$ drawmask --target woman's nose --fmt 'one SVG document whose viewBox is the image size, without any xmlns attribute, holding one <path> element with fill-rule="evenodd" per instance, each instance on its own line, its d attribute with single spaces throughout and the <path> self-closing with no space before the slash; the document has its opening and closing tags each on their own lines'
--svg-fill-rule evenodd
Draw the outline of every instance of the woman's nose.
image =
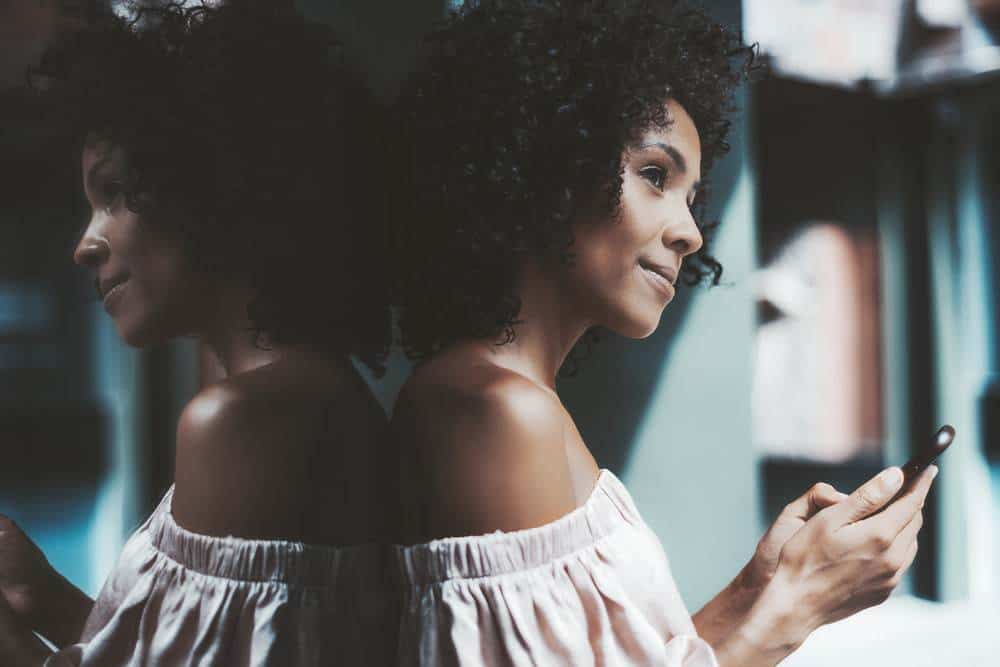
<svg viewBox="0 0 1000 667">
<path fill-rule="evenodd" d="M 685 206 L 680 220 L 668 225 L 664 231 L 663 243 L 679 254 L 682 258 L 697 252 L 703 246 L 703 238 L 689 209 Z"/>
<path fill-rule="evenodd" d="M 110 243 L 107 238 L 98 234 L 92 220 L 73 252 L 73 259 L 75 263 L 83 267 L 94 269 L 98 267 L 109 259 L 111 251 Z"/>
</svg>

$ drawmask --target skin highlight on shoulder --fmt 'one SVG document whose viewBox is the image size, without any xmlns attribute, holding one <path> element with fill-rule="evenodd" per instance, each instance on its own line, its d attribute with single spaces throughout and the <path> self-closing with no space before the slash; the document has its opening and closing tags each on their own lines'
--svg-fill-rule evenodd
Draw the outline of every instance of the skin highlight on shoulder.
<svg viewBox="0 0 1000 667">
<path fill-rule="evenodd" d="M 404 478 L 416 474 L 412 502 L 423 503 L 423 525 L 410 531 L 410 542 L 538 527 L 553 521 L 577 508 L 566 450 L 566 415 L 556 396 L 523 376 L 485 361 L 463 365 L 463 374 L 450 373 L 450 360 L 444 358 L 436 369 L 436 360 L 427 363 L 402 390 L 391 427 L 404 460 L 419 463 L 402 471 Z"/>
</svg>

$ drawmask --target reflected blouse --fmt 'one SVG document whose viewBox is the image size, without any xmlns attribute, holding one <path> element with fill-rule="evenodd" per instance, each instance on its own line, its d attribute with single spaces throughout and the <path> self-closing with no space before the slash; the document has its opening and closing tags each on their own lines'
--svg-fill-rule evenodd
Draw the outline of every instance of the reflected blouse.
<svg viewBox="0 0 1000 667">
<path fill-rule="evenodd" d="M 177 525 L 171 514 L 172 488 L 146 522 L 131 537 L 97 599 L 79 642 L 49 657 L 45 667 L 91 666 L 241 666 L 394 665 L 398 611 L 392 607 L 398 586 L 389 581 L 386 574 L 394 571 L 391 552 L 382 546 L 324 547 L 274 540 L 253 540 L 195 534 Z"/>
</svg>

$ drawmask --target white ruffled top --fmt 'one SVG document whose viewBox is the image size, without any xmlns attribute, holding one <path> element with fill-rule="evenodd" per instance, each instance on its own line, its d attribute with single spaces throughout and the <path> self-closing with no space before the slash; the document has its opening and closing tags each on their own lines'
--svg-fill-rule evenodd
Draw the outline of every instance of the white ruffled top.
<svg viewBox="0 0 1000 667">
<path fill-rule="evenodd" d="M 542 665 L 547 667 L 570 666 L 719 667 L 711 647 L 700 639 L 673 580 L 666 555 L 657 537 L 641 518 L 627 490 L 611 472 L 604 470 L 586 504 L 550 524 L 526 530 L 481 536 L 444 539 L 397 549 L 403 576 L 403 615 L 400 627 L 399 664 L 408 667 Z"/>
</svg>

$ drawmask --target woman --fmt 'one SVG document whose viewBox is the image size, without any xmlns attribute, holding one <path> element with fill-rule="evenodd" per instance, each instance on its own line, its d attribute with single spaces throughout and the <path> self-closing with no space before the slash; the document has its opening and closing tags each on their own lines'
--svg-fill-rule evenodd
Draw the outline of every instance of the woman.
<svg viewBox="0 0 1000 667">
<path fill-rule="evenodd" d="M 371 594 L 383 585 L 377 551 L 360 546 L 385 539 L 377 444 L 385 431 L 385 416 L 348 358 L 354 353 L 377 368 L 387 343 L 388 318 L 381 270 L 374 250 L 373 199 L 365 188 L 374 105 L 340 61 L 337 45 L 327 30 L 271 3 L 235 3 L 219 6 L 171 4 L 124 19 L 107 16 L 48 52 L 40 74 L 43 102 L 82 144 L 82 181 L 91 216 L 73 258 L 93 274 L 95 290 L 125 343 L 140 348 L 182 336 L 196 336 L 224 371 L 224 378 L 200 391 L 184 408 L 177 428 L 175 485 L 127 545 L 97 600 L 93 602 L 57 574 L 25 535 L 8 521 L 0 537 L 0 582 L 4 664 L 161 665 L 327 665 L 335 655 L 356 664 L 380 664 L 385 637 L 364 644 Z M 38 632 L 63 649 L 49 657 L 28 631 Z"/>
<path fill-rule="evenodd" d="M 702 177 L 724 150 L 732 92 L 740 78 L 730 59 L 748 56 L 733 37 L 699 11 L 670 3 L 536 0 L 469 1 L 430 35 L 427 68 L 415 76 L 398 107 L 412 155 L 407 201 L 413 212 L 399 221 L 398 293 L 403 341 L 411 355 L 423 360 L 401 393 L 390 425 L 403 457 L 401 481 L 407 513 L 400 532 L 408 598 L 399 641 L 403 665 L 773 665 L 793 651 L 814 628 L 884 600 L 912 561 L 931 473 L 908 495 L 869 519 L 901 487 L 901 472 L 893 467 L 848 497 L 820 484 L 785 509 L 736 580 L 691 620 L 677 592 L 662 548 L 616 477 L 599 469 L 555 391 L 555 377 L 577 342 L 596 325 L 636 339 L 652 334 L 681 277 L 719 279 L 721 267 L 709 254 L 695 216 L 705 192 Z"/>
</svg>

